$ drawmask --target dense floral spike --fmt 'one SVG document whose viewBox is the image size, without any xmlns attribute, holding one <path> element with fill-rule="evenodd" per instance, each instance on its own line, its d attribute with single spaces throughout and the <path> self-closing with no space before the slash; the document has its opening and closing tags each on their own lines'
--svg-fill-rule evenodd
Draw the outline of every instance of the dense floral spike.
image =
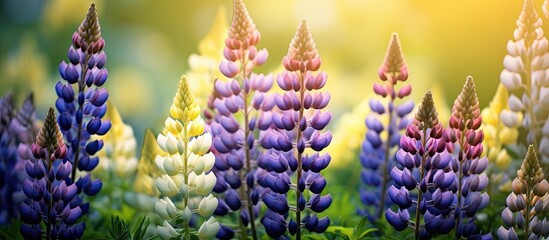
<svg viewBox="0 0 549 240">
<path fill-rule="evenodd" d="M 480 114 L 480 108 L 473 78 L 469 76 L 461 92 L 455 100 L 449 124 L 448 137 L 451 142 L 449 150 L 455 153 L 452 163 L 452 167 L 456 175 L 456 184 L 453 189 L 457 196 L 454 209 L 455 227 L 456 238 L 464 237 L 469 238 L 480 236 L 480 229 L 477 228 L 474 222 L 476 212 L 486 207 L 489 201 L 489 197 L 487 193 L 483 192 L 487 187 L 489 180 L 485 172 L 488 165 L 488 159 L 485 157 L 481 157 L 483 150 L 482 142 L 484 138 L 484 132 L 479 129 L 482 123 L 482 118 Z M 489 237 L 488 233 L 485 237 Z"/>
<path fill-rule="evenodd" d="M 163 225 L 156 228 L 161 239 L 182 238 L 191 239 L 190 222 L 193 214 L 197 214 L 203 217 L 210 217 L 199 228 L 197 238 L 202 239 L 213 239 L 221 227 L 211 215 L 218 206 L 218 201 L 211 193 L 217 178 L 210 171 L 214 164 L 215 158 L 213 154 L 208 152 L 212 142 L 211 134 L 203 132 L 205 124 L 200 115 L 200 109 L 196 103 L 193 95 L 190 90 L 186 77 L 182 76 L 170 110 L 171 116 L 166 119 L 165 123 L 166 133 L 157 135 L 157 143 L 163 153 L 156 156 L 155 163 L 161 174 L 156 180 L 156 186 L 163 198 L 157 201 L 154 208 L 156 212 L 164 221 Z M 185 228 L 178 232 L 167 222 L 171 220 L 182 223 Z M 200 199 L 197 201 L 191 201 L 191 197 Z M 178 199 L 183 199 L 182 202 L 173 203 Z"/>
<path fill-rule="evenodd" d="M 272 121 L 274 127 L 269 134 L 264 135 L 261 141 L 262 146 L 274 151 L 260 160 L 259 164 L 270 172 L 259 182 L 264 186 L 269 187 L 271 191 L 262 198 L 269 210 L 261 220 L 269 236 L 275 238 L 284 235 L 286 230 L 300 240 L 302 228 L 306 228 L 309 232 L 323 233 L 331 223 L 328 217 L 319 218 L 316 213 L 321 213 L 331 205 L 332 199 L 330 195 L 320 195 L 326 185 L 326 179 L 319 173 L 327 167 L 331 159 L 328 153 L 318 154 L 330 144 L 332 137 L 330 131 L 323 131 L 330 121 L 332 116 L 329 111 L 322 111 L 330 101 L 330 93 L 318 91 L 326 85 L 327 75 L 323 72 L 312 74 L 320 68 L 321 60 L 318 54 L 306 20 L 304 18 L 300 23 L 290 45 L 288 53 L 284 58 L 283 63 L 286 71 L 277 76 L 277 84 L 284 92 L 275 96 L 275 103 L 280 111 L 273 112 Z M 291 189 L 296 191 L 295 199 L 288 200 L 286 194 Z M 295 218 L 286 221 L 290 209 L 296 212 Z M 295 183 L 290 180 L 289 174 L 295 174 Z"/>
<path fill-rule="evenodd" d="M 388 98 L 386 106 L 377 99 L 370 99 L 370 105 L 371 111 L 377 115 L 372 114 L 366 118 L 365 122 L 368 130 L 362 145 L 362 150 L 360 156 L 360 160 L 364 168 L 361 174 L 361 178 L 366 187 L 361 190 L 361 199 L 366 208 L 358 211 L 362 215 L 368 215 L 371 221 L 381 218 L 384 211 L 386 202 L 390 204 L 390 200 L 386 198 L 386 192 L 391 183 L 389 174 L 394 165 L 395 151 L 392 150 L 398 145 L 401 137 L 401 133 L 412 120 L 407 116 L 414 109 L 414 103 L 410 100 L 399 105 L 395 105 L 395 100 L 407 97 L 411 92 L 411 84 L 403 85 L 398 91 L 395 87 L 398 80 L 402 81 L 406 81 L 408 76 L 408 69 L 402 52 L 397 34 L 393 32 L 387 51 L 384 62 L 379 70 L 379 75 L 380 79 L 388 82 L 384 84 L 375 83 L 373 87 L 374 93 L 384 98 Z M 382 117 L 388 116 L 388 121 L 383 123 Z M 369 214 L 372 209 L 376 210 Z"/>
<path fill-rule="evenodd" d="M 506 207 L 502 213 L 503 224 L 497 231 L 498 238 L 502 240 L 523 238 L 524 239 L 540 239 L 549 237 L 549 223 L 546 216 L 549 212 L 549 183 L 544 178 L 543 172 L 537 157 L 536 150 L 531 144 L 520 168 L 517 172 L 517 177 L 513 180 L 512 185 L 513 190 L 506 199 Z"/>
<path fill-rule="evenodd" d="M 483 152 L 483 156 L 486 155 L 490 163 L 494 163 L 501 171 L 507 169 L 512 160 L 510 154 L 505 146 L 516 143 L 518 136 L 518 129 L 505 126 L 499 117 L 504 110 L 510 110 L 507 104 L 508 96 L 508 90 L 500 83 L 492 100 L 488 106 L 482 110 L 481 114 L 483 121 L 482 127 L 484 134 L 483 148 L 487 150 Z"/>
<path fill-rule="evenodd" d="M 525 0 L 521 14 L 517 22 L 517 27 L 514 33 L 514 41 L 510 40 L 507 45 L 508 54 L 505 57 L 503 62 L 505 67 L 500 76 L 501 82 L 511 93 L 508 100 L 509 110 L 504 110 L 501 114 L 501 119 L 506 126 L 511 127 L 516 127 L 521 124 L 519 113 L 524 113 L 524 118 L 521 125 L 527 130 L 527 142 L 534 145 L 535 149 L 540 150 L 539 155 L 542 165 L 549 164 L 549 132 L 543 129 L 549 129 L 549 86 L 549 78 L 547 74 L 549 58 L 548 49 L 548 41 L 545 37 L 542 28 L 542 21 L 536 11 L 532 0 Z"/>
<path fill-rule="evenodd" d="M 32 155 L 39 160 L 30 159 L 26 161 L 25 166 L 28 177 L 24 182 L 22 187 L 27 199 L 20 206 L 21 217 L 24 223 L 20 229 L 22 236 L 26 239 L 40 239 L 43 233 L 41 228 L 42 224 L 46 226 L 45 233 L 46 239 L 81 239 L 85 226 L 84 222 L 77 223 L 79 218 L 88 211 L 88 204 L 82 204 L 82 200 L 77 194 L 77 186 L 69 179 L 72 168 L 71 163 L 63 160 L 68 151 L 56 121 L 54 109 L 50 108 L 43 126 L 40 130 L 32 147 Z"/>
<path fill-rule="evenodd" d="M 65 160 L 69 161 L 73 167 L 70 178 L 78 187 L 78 191 L 91 196 L 97 194 L 102 186 L 100 179 L 92 180 L 90 173 L 77 175 L 77 169 L 86 172 L 90 172 L 98 165 L 99 159 L 95 154 L 103 147 L 103 140 L 90 140 L 93 135 L 105 135 L 111 127 L 111 121 L 104 119 L 107 109 L 106 103 L 108 96 L 108 91 L 103 87 L 108 75 L 106 67 L 105 69 L 106 55 L 102 50 L 105 42 L 101 36 L 95 5 L 91 4 L 86 17 L 74 34 L 68 55 L 69 63 L 63 61 L 59 66 L 59 72 L 61 76 L 67 83 L 60 81 L 54 86 L 58 96 L 56 106 L 59 112 L 58 123 L 68 144 L 68 152 Z"/>
<path fill-rule="evenodd" d="M 133 207 L 145 211 L 154 211 L 154 206 L 159 194 L 158 190 L 156 189 L 155 182 L 156 178 L 160 177 L 160 173 L 155 164 L 155 159 L 157 155 L 161 155 L 165 156 L 162 151 L 157 145 L 156 138 L 151 130 L 147 128 L 145 135 L 140 157 L 137 167 L 137 171 L 133 185 L 133 191 L 131 191 L 124 193 L 124 200 Z"/>
<path fill-rule="evenodd" d="M 22 183 L 27 177 L 24 169 L 26 156 L 30 153 L 30 146 L 33 142 L 38 130 L 36 127 L 37 123 L 33 101 L 33 94 L 31 93 L 24 101 L 20 109 L 16 111 L 11 93 L 0 99 L 0 172 L 2 173 L 0 177 L 0 225 L 9 223 L 11 219 L 18 216 L 18 206 L 25 198 L 21 188 Z"/>
<path fill-rule="evenodd" d="M 260 211 L 259 200 L 264 191 L 262 187 L 255 183 L 264 172 L 258 165 L 258 159 L 263 157 L 264 151 L 257 142 L 259 137 L 270 124 L 270 111 L 274 104 L 271 97 L 265 93 L 271 89 L 274 80 L 273 76 L 253 73 L 254 68 L 265 63 L 268 54 L 266 49 L 257 50 L 256 46 L 260 38 L 260 34 L 248 13 L 242 0 L 235 0 L 232 22 L 228 32 L 223 53 L 225 59 L 220 63 L 219 70 L 228 80 L 215 80 L 213 93 L 208 102 L 209 108 L 215 108 L 217 114 L 214 118 L 210 111 L 205 114 L 209 124 L 208 131 L 212 134 L 213 140 L 212 151 L 217 159 L 213 171 L 216 175 L 217 181 L 214 191 L 220 195 L 220 203 L 215 213 L 217 215 L 225 215 L 238 211 L 241 238 L 246 238 L 249 233 L 253 239 L 258 239 L 256 221 Z M 223 227 L 217 236 L 221 239 L 228 239 L 234 237 L 234 232 L 229 228 Z"/>
<path fill-rule="evenodd" d="M 454 195 L 450 189 L 455 180 L 455 175 L 452 171 L 451 164 L 451 157 L 446 148 L 446 142 L 443 137 L 444 131 L 442 124 L 438 121 L 438 115 L 430 92 L 428 92 L 419 107 L 412 124 L 408 125 L 400 140 L 400 148 L 396 154 L 396 165 L 390 172 L 395 184 L 388 189 L 388 195 L 391 200 L 399 208 L 396 212 L 390 208 L 384 213 L 387 220 L 397 231 L 402 231 L 408 227 L 414 230 L 415 239 L 428 239 L 438 234 L 444 234 L 451 231 L 455 221 L 450 215 L 450 206 L 454 200 Z M 415 210 L 415 214 L 410 213 Z"/>
</svg>

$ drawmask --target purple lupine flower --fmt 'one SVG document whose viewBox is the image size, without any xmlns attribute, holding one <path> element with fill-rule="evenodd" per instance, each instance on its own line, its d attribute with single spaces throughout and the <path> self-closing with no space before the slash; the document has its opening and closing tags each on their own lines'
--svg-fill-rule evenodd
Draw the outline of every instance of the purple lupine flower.
<svg viewBox="0 0 549 240">
<path fill-rule="evenodd" d="M 209 125 L 206 129 L 211 133 L 213 140 L 211 151 L 216 157 L 215 165 L 212 171 L 216 174 L 217 181 L 213 191 L 220 194 L 218 206 L 214 214 L 223 215 L 238 211 L 241 238 L 246 238 L 249 233 L 254 239 L 258 239 L 256 223 L 260 210 L 258 203 L 265 190 L 255 182 L 265 173 L 258 166 L 258 159 L 262 157 L 264 152 L 260 145 L 256 143 L 261 132 L 270 126 L 263 123 L 270 118 L 269 112 L 275 104 L 266 93 L 271 89 L 274 80 L 272 75 L 254 74 L 253 69 L 264 64 L 268 55 L 267 50 L 255 48 L 260 38 L 260 34 L 248 13 L 242 0 L 234 0 L 233 19 L 225 42 L 224 59 L 218 68 L 229 80 L 215 80 L 213 93 L 208 102 L 208 106 L 216 111 L 217 115 L 213 116 L 213 111 L 205 111 L 205 115 Z M 234 235 L 234 230 L 223 226 L 216 236 L 221 239 L 231 239 Z"/>
<path fill-rule="evenodd" d="M 384 98 L 388 98 L 388 103 L 385 105 L 376 99 L 370 99 L 370 108 L 376 115 L 371 115 L 367 117 L 365 121 L 368 131 L 363 142 L 360 156 L 360 160 L 364 168 L 361 174 L 361 179 L 365 186 L 360 192 L 361 200 L 367 209 L 358 209 L 358 213 L 362 215 L 367 215 L 372 222 L 381 217 L 386 208 L 386 204 L 392 203 L 387 197 L 386 192 L 391 183 L 389 174 L 394 165 L 395 154 L 391 150 L 398 145 L 401 137 L 401 133 L 412 120 L 407 116 L 414 109 L 414 103 L 410 100 L 395 106 L 395 100 L 404 98 L 411 93 L 411 85 L 409 84 L 403 86 L 399 89 L 394 88 L 399 81 L 406 81 L 408 77 L 408 69 L 402 52 L 397 34 L 393 33 L 392 37 L 387 50 L 384 62 L 378 72 L 380 80 L 388 82 L 385 84 L 374 83 L 373 90 L 376 94 Z M 387 125 L 383 124 L 379 117 L 386 114 L 389 120 Z M 386 136 L 382 135 L 385 130 Z M 372 208 L 376 211 L 371 213 Z"/>
<path fill-rule="evenodd" d="M 328 217 L 319 218 L 315 213 L 321 213 L 331 205 L 332 199 L 330 195 L 321 195 L 322 191 L 326 185 L 326 179 L 320 175 L 321 170 L 327 167 L 331 159 L 329 153 L 318 153 L 328 146 L 332 138 L 330 131 L 322 131 L 330 121 L 332 116 L 329 111 L 322 111 L 330 101 L 330 93 L 318 91 L 326 85 L 327 75 L 323 72 L 315 73 L 321 65 L 321 60 L 318 54 L 305 18 L 300 23 L 283 62 L 286 71 L 276 77 L 277 83 L 284 93 L 275 96 L 275 103 L 279 110 L 273 113 L 272 118 L 273 129 L 261 139 L 261 145 L 272 150 L 269 155 L 264 156 L 260 162 L 268 172 L 260 183 L 270 188 L 271 192 L 262 197 L 265 204 L 269 209 L 262 220 L 268 235 L 273 238 L 279 237 L 285 234 L 287 229 L 297 239 L 301 239 L 301 229 L 305 228 L 311 232 L 322 233 L 328 228 L 330 221 Z M 296 199 L 287 199 L 286 193 L 291 189 L 296 192 Z M 287 221 L 289 209 L 296 212 L 295 218 L 291 218 Z M 288 174 L 296 174 L 296 182 L 292 183 Z"/>
<path fill-rule="evenodd" d="M 452 115 L 449 122 L 448 137 L 451 142 L 450 146 L 448 150 L 455 153 L 452 163 L 452 168 L 456 175 L 454 189 L 456 196 L 456 200 L 453 207 L 454 211 L 456 238 L 466 237 L 467 238 L 481 236 L 480 229 L 477 228 L 474 222 L 476 212 L 486 207 L 489 201 L 489 197 L 487 193 L 482 191 L 487 187 L 489 181 L 485 171 L 488 164 L 488 159 L 481 156 L 483 149 L 482 142 L 484 138 L 483 131 L 479 129 L 482 123 L 482 118 L 480 115 L 480 108 L 473 78 L 469 76 L 461 92 L 456 99 L 453 106 Z M 488 233 L 484 238 L 491 238 L 491 235 Z"/>
<path fill-rule="evenodd" d="M 102 140 L 90 140 L 91 135 L 104 135 L 109 131 L 111 124 L 109 120 L 103 119 L 107 109 L 106 102 L 109 92 L 103 87 L 109 75 L 105 67 L 106 55 L 102 50 L 104 46 L 104 40 L 101 36 L 100 27 L 96 10 L 95 4 L 91 4 L 86 17 L 73 35 L 72 42 L 68 52 L 69 62 L 63 61 L 59 66 L 59 73 L 66 82 L 60 81 L 54 86 L 58 96 L 56 107 L 59 112 L 58 123 L 68 144 L 68 150 L 65 160 L 69 161 L 73 167 L 70 178 L 78 187 L 78 193 L 83 192 L 87 195 L 96 195 L 103 185 L 99 179 L 92 180 L 89 173 L 84 175 L 77 180 L 77 170 L 81 171 L 90 172 L 97 166 L 99 159 L 93 156 L 104 146 Z"/>
<path fill-rule="evenodd" d="M 29 149 L 30 145 L 34 140 L 32 136 L 36 136 L 36 120 L 32 92 L 25 100 L 19 111 L 15 112 L 12 96 L 10 95 L 0 98 L 0 170 L 1 174 L 0 179 L 0 225 L 9 223 L 11 218 L 18 216 L 18 206 L 25 198 L 20 186 L 27 176 L 24 170 L 25 161 L 22 159 L 27 159 L 23 154 Z"/>
<path fill-rule="evenodd" d="M 452 159 L 446 148 L 446 142 L 443 137 L 444 129 L 438 119 L 438 115 L 435 108 L 431 93 L 427 92 L 416 114 L 412 124 L 408 125 L 404 134 L 400 140 L 400 148 L 396 154 L 397 165 L 390 172 L 395 184 L 388 189 L 388 195 L 391 200 L 399 208 L 396 212 L 390 208 L 384 213 L 387 220 L 397 231 L 402 231 L 409 227 L 414 230 L 415 239 L 428 239 L 437 234 L 442 234 L 450 232 L 454 225 L 454 219 L 450 216 L 450 206 L 455 197 L 450 189 L 455 180 L 455 175 L 452 171 L 450 163 Z"/>
<path fill-rule="evenodd" d="M 88 210 L 77 193 L 78 189 L 70 178 L 72 163 L 63 160 L 67 153 L 67 149 L 56 121 L 54 109 L 50 108 L 44 123 L 36 137 L 36 142 L 31 146 L 33 157 L 39 160 L 32 159 L 26 160 L 25 169 L 28 176 L 22 186 L 23 191 L 27 198 L 19 207 L 21 217 L 24 223 L 20 228 L 22 236 L 26 239 L 40 239 L 43 233 L 41 226 L 43 223 L 46 227 L 45 232 L 46 239 L 78 239 L 82 237 L 85 226 L 84 222 L 77 223 L 78 219 Z"/>
</svg>

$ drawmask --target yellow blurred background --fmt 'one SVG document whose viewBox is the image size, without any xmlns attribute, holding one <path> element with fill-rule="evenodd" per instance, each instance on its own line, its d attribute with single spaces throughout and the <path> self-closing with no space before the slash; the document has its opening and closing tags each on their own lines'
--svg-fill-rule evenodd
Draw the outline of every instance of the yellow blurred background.
<svg viewBox="0 0 549 240">
<path fill-rule="evenodd" d="M 482 108 L 488 104 L 497 87 L 508 40 L 512 38 L 516 20 L 522 8 L 522 1 L 496 0 L 460 0 L 436 1 L 378 0 L 246 0 L 248 10 L 262 36 L 258 48 L 267 48 L 269 55 L 266 65 L 257 70 L 263 73 L 278 71 L 298 22 L 303 18 L 307 18 L 323 62 L 322 68 L 329 76 L 327 88 L 332 94 L 330 108 L 336 117 L 350 111 L 372 92 L 372 83 L 378 81 L 377 70 L 382 62 L 391 33 L 398 32 L 410 72 L 410 78 L 417 100 L 432 86 L 440 88 L 447 103 L 452 103 L 468 75 L 472 75 L 476 82 Z M 106 41 L 107 66 L 109 73 L 107 84 L 111 98 L 126 122 L 134 126 L 136 136 L 142 137 L 146 127 L 156 128 L 161 125 L 169 108 L 179 76 L 189 69 L 188 58 L 193 53 L 198 53 L 198 42 L 207 35 L 220 5 L 225 9 L 226 23 L 229 24 L 232 11 L 232 0 L 204 0 L 200 1 L 180 0 L 96 0 L 103 36 Z M 43 117 L 47 107 L 55 105 L 54 83 L 60 79 L 56 67 L 66 56 L 72 34 L 84 17 L 91 1 L 49 0 L 0 0 L 0 95 L 10 92 L 15 93 L 20 100 L 27 91 L 33 90 L 39 109 L 39 117 Z M 541 16 L 541 0 L 535 0 L 536 9 Z"/>
</svg>

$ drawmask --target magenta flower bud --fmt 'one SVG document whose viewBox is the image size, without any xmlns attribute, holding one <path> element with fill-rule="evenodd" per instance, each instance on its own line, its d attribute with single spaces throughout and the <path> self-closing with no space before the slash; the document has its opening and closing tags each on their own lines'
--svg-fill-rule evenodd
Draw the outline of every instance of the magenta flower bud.
<svg viewBox="0 0 549 240">
<path fill-rule="evenodd" d="M 383 97 L 386 97 L 387 96 L 387 92 L 386 88 L 382 85 L 378 83 L 374 83 L 373 88 L 374 93 Z"/>
<path fill-rule="evenodd" d="M 401 99 L 405 97 L 410 95 L 412 88 L 410 84 L 407 84 L 405 85 L 399 90 L 397 94 L 398 98 L 402 98 Z"/>
<path fill-rule="evenodd" d="M 306 68 L 307 70 L 312 71 L 316 71 L 320 68 L 321 62 L 321 58 L 317 56 L 317 57 L 312 59 L 308 61 L 307 60 Z"/>
<path fill-rule="evenodd" d="M 254 62 L 256 66 L 262 66 L 266 61 L 268 57 L 268 51 L 265 49 L 261 49 L 257 54 L 255 58 L 254 57 Z"/>
<path fill-rule="evenodd" d="M 233 78 L 239 73 L 239 69 L 235 63 L 233 62 L 226 61 L 222 61 L 219 66 L 219 69 L 223 75 L 229 78 Z"/>
</svg>

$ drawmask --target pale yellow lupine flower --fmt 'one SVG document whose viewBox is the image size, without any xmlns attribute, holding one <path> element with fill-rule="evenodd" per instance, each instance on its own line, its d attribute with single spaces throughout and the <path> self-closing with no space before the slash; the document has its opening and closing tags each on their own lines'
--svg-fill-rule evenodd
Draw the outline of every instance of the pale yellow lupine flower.
<svg viewBox="0 0 549 240">
<path fill-rule="evenodd" d="M 511 162 L 511 157 L 504 146 L 516 143 L 518 136 L 518 128 L 511 128 L 504 125 L 500 118 L 500 113 L 505 110 L 509 110 L 507 103 L 509 97 L 507 89 L 500 83 L 493 98 L 489 105 L 483 109 L 481 115 L 483 120 L 482 129 L 484 132 L 484 137 L 483 146 L 485 150 L 482 155 L 487 157 L 490 163 L 492 163 L 502 170 L 507 168 Z"/>
</svg>

